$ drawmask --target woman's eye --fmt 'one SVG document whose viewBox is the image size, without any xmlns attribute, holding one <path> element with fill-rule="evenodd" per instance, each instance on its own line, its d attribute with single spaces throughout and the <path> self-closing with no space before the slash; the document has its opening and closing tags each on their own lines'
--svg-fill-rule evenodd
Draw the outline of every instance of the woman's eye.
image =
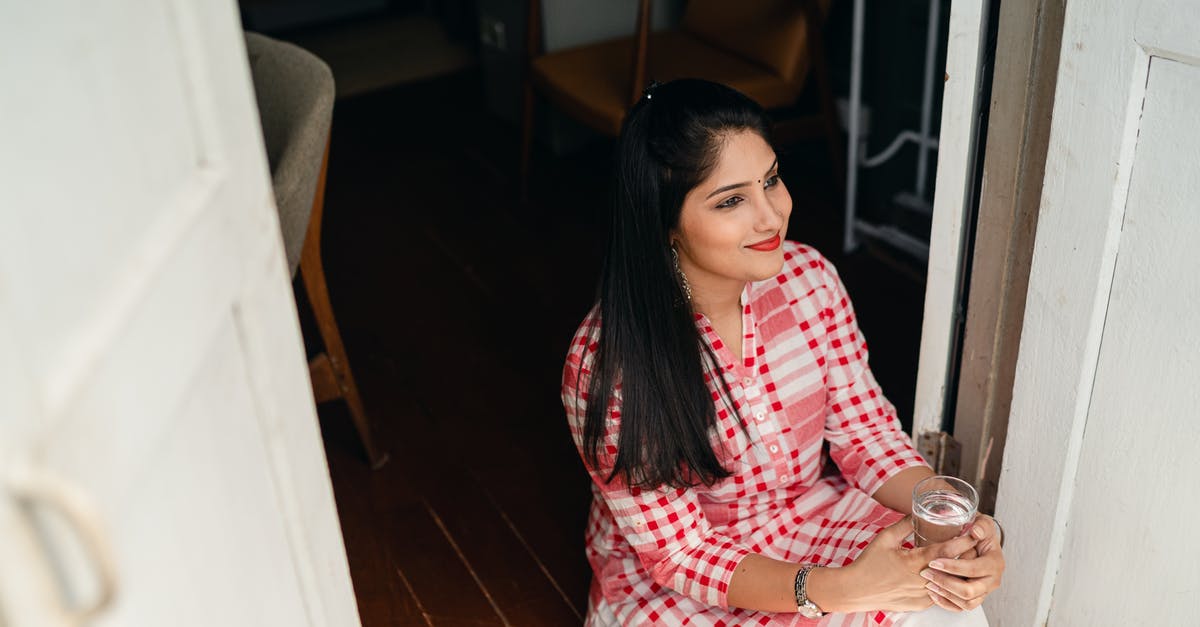
<svg viewBox="0 0 1200 627">
<path fill-rule="evenodd" d="M 773 187 L 777 185 L 780 181 L 778 173 L 770 177 L 766 180 L 763 187 L 768 189 Z"/>
<path fill-rule="evenodd" d="M 717 208 L 731 208 L 741 203 L 743 199 L 739 196 L 733 196 L 723 201 L 717 205 Z"/>
</svg>

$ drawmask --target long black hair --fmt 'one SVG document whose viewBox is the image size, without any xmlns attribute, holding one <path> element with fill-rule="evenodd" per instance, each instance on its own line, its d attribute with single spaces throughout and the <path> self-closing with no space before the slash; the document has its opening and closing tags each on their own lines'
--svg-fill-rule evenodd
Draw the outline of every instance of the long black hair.
<svg viewBox="0 0 1200 627">
<path fill-rule="evenodd" d="M 631 487 L 711 485 L 731 474 L 715 450 L 709 434 L 716 423 L 714 397 L 706 383 L 706 375 L 720 382 L 724 402 L 737 414 L 715 353 L 698 332 L 692 308 L 672 260 L 670 233 L 677 227 L 685 196 L 713 171 L 725 139 L 732 133 L 751 130 L 769 141 L 769 123 L 761 106 L 734 89 L 708 81 L 683 79 L 651 87 L 626 115 L 617 144 L 616 172 L 608 247 L 601 271 L 598 299 L 600 318 L 598 349 L 593 363 L 583 435 L 585 459 L 596 468 L 608 416 L 608 402 L 618 381 L 621 388 L 621 419 L 615 463 L 607 481 L 619 476 Z"/>
</svg>

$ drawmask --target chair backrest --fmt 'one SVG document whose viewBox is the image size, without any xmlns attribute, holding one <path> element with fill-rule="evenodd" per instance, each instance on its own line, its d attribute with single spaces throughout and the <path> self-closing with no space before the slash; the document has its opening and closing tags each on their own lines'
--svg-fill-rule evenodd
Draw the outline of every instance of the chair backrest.
<svg viewBox="0 0 1200 627">
<path fill-rule="evenodd" d="M 752 61 L 771 70 L 783 80 L 793 83 L 802 83 L 808 70 L 806 11 L 801 0 L 689 0 L 683 18 L 682 29 L 711 45 Z M 820 15 L 815 17 L 823 21 L 831 0 L 818 0 Z"/>
<path fill-rule="evenodd" d="M 291 272 L 295 272 L 316 193 L 317 182 L 331 125 L 335 88 L 332 72 L 326 64 L 313 54 L 297 46 L 248 31 L 245 35 L 248 56 L 285 247 Z"/>
</svg>

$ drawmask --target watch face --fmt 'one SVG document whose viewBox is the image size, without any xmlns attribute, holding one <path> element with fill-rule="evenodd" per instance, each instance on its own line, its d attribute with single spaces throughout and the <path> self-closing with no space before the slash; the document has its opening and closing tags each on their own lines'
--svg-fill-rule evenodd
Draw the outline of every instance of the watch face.
<svg viewBox="0 0 1200 627">
<path fill-rule="evenodd" d="M 819 618 L 824 615 L 815 604 L 810 601 L 798 607 L 798 611 L 804 618 Z"/>
</svg>

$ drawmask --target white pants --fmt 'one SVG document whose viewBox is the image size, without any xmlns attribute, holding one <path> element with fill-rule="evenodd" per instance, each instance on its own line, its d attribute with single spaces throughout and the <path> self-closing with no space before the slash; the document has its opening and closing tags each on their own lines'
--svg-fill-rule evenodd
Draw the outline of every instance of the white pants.
<svg viewBox="0 0 1200 627">
<path fill-rule="evenodd" d="M 988 620 L 981 606 L 969 611 L 959 612 L 951 612 L 935 605 L 925 610 L 906 614 L 896 622 L 901 627 L 988 627 Z"/>
<path fill-rule="evenodd" d="M 934 605 L 922 611 L 895 615 L 897 627 L 989 627 L 989 622 L 981 606 L 970 611 L 960 612 L 951 612 Z M 619 627 L 621 623 L 613 611 L 607 604 L 602 602 L 593 612 L 590 606 L 586 621 L 587 625 L 599 627 Z"/>
</svg>

